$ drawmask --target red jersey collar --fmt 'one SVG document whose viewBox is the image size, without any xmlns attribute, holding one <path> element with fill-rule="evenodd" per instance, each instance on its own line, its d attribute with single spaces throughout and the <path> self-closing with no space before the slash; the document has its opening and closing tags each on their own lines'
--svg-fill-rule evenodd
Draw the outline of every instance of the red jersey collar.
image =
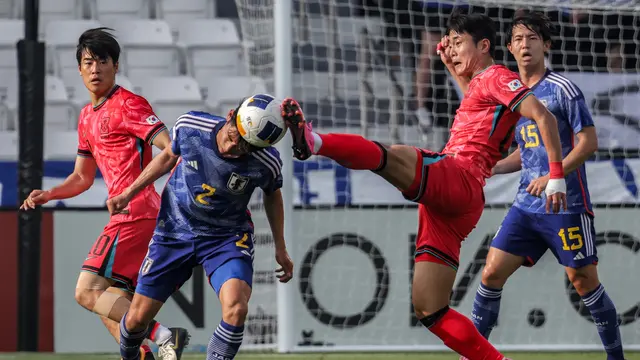
<svg viewBox="0 0 640 360">
<path fill-rule="evenodd" d="M 93 106 L 93 111 L 96 111 L 100 109 L 107 101 L 111 96 L 115 94 L 115 93 L 120 87 L 120 86 L 116 84 L 104 99 L 104 100 L 95 106 Z"/>
</svg>

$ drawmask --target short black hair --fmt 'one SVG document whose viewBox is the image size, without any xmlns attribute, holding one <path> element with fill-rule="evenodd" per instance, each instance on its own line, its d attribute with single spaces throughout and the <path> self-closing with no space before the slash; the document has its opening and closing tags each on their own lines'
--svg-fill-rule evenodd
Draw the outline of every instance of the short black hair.
<svg viewBox="0 0 640 360">
<path fill-rule="evenodd" d="M 512 20 L 511 26 L 507 29 L 506 44 L 510 44 L 514 28 L 521 25 L 535 33 L 545 42 L 552 40 L 552 36 L 555 32 L 554 26 L 549 18 L 541 12 L 524 10 Z"/>
<path fill-rule="evenodd" d="M 489 53 L 493 58 L 494 54 L 496 37 L 496 29 L 493 20 L 487 15 L 477 13 L 469 14 L 465 14 L 461 13 L 456 10 L 451 15 L 448 22 L 447 34 L 454 31 L 460 34 L 464 33 L 468 33 L 476 44 L 483 39 L 488 39 L 490 43 Z"/>
<path fill-rule="evenodd" d="M 115 30 L 105 27 L 100 27 L 87 30 L 79 37 L 77 48 L 76 56 L 78 64 L 80 64 L 82 59 L 82 53 L 86 50 L 89 54 L 98 59 L 105 60 L 111 58 L 114 64 L 118 63 L 121 49 L 114 35 L 109 32 Z"/>
</svg>

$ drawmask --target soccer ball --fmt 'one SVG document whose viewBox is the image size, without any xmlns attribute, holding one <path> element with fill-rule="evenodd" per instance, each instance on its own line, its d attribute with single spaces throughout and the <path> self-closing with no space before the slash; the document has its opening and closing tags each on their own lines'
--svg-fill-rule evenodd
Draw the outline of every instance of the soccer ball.
<svg viewBox="0 0 640 360">
<path fill-rule="evenodd" d="M 274 145 L 282 139 L 286 133 L 287 129 L 283 118 L 281 114 L 281 101 L 270 95 L 264 94 L 258 94 L 250 97 L 243 102 L 238 109 L 236 121 L 237 127 L 240 134 L 247 142 L 254 146 L 262 148 L 268 147 Z"/>
</svg>

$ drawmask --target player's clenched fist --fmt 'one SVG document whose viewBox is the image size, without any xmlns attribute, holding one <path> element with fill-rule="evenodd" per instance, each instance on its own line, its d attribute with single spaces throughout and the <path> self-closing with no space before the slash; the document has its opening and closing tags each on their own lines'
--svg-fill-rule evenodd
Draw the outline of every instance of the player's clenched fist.
<svg viewBox="0 0 640 360">
<path fill-rule="evenodd" d="M 123 214 L 127 214 L 128 212 L 127 207 L 130 201 L 130 197 L 123 193 L 107 200 L 106 204 L 110 215 Z"/>
<path fill-rule="evenodd" d="M 46 204 L 50 199 L 50 192 L 42 190 L 36 189 L 38 190 L 33 190 L 21 206 L 20 209 L 23 210 L 35 209 L 36 206 Z"/>
<path fill-rule="evenodd" d="M 441 40 L 439 44 L 437 46 L 437 54 L 440 55 L 441 61 L 448 67 L 453 64 L 453 62 L 451 56 L 451 49 L 452 49 L 450 41 L 448 36 L 444 36 Z"/>
<path fill-rule="evenodd" d="M 294 265 L 286 249 L 277 249 L 275 255 L 276 261 L 280 266 L 280 268 L 276 269 L 277 277 L 281 283 L 286 283 L 292 279 L 293 275 L 293 269 Z"/>
</svg>

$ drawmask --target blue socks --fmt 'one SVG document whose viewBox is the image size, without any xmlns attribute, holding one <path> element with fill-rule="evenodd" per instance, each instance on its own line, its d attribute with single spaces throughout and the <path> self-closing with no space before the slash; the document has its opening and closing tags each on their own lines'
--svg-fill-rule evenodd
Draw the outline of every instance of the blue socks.
<svg viewBox="0 0 640 360">
<path fill-rule="evenodd" d="M 136 360 L 140 359 L 140 348 L 147 334 L 147 329 L 137 332 L 129 332 L 125 326 L 127 314 L 125 314 L 122 319 L 120 323 L 120 353 L 123 360 Z"/>
<path fill-rule="evenodd" d="M 477 291 L 473 306 L 472 315 L 472 321 L 477 329 L 484 338 L 488 339 L 490 334 L 497 322 L 500 308 L 502 289 L 494 289 L 487 287 L 481 283 Z"/>
<path fill-rule="evenodd" d="M 616 309 L 601 283 L 596 289 L 582 297 L 583 303 L 590 311 L 597 328 L 600 337 L 607 355 L 607 360 L 623 360 L 624 358 L 621 338 Z"/>
<path fill-rule="evenodd" d="M 229 324 L 223 321 L 221 321 L 210 340 L 207 350 L 207 360 L 233 360 L 239 349 L 243 339 L 244 326 L 237 327 Z"/>
</svg>

